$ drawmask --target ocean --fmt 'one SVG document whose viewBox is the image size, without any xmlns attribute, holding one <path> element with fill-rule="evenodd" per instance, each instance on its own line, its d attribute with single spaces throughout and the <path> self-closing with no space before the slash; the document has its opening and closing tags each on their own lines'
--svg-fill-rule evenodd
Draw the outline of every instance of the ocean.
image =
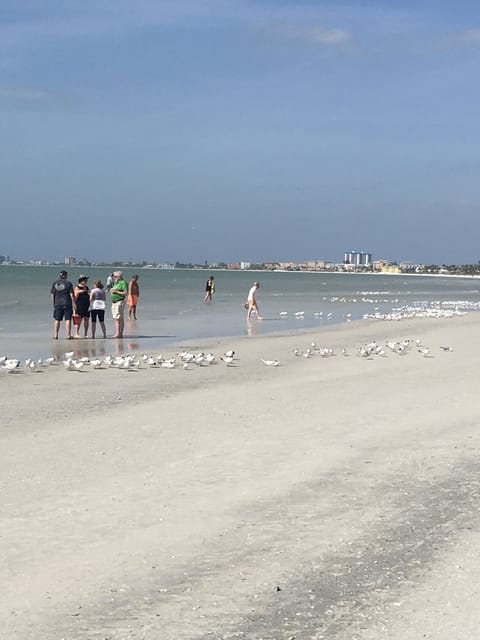
<svg viewBox="0 0 480 640">
<path fill-rule="evenodd" d="M 21 359 L 30 358 L 62 357 L 66 351 L 75 349 L 78 355 L 98 356 L 133 349 L 149 353 L 157 353 L 174 345 L 195 346 L 196 342 L 211 338 L 244 336 L 293 331 L 361 319 L 366 314 L 384 314 L 403 307 L 478 310 L 480 303 L 480 280 L 472 278 L 362 274 L 287 272 L 219 271 L 196 270 L 124 269 L 124 277 L 128 281 L 135 272 L 139 275 L 140 296 L 136 321 L 126 320 L 125 338 L 121 341 L 107 339 L 64 341 L 65 329 L 62 322 L 59 341 L 53 341 L 53 323 L 50 288 L 62 267 L 0 266 L 0 355 Z M 256 279 L 261 283 L 257 298 L 264 320 L 247 322 L 243 306 L 249 289 Z M 75 285 L 81 272 L 88 275 L 90 287 L 98 277 L 105 283 L 111 268 L 69 268 L 69 279 Z M 215 277 L 216 291 L 213 302 L 207 305 L 203 302 L 205 282 L 212 273 Z M 113 335 L 114 325 L 107 302 L 106 322 L 108 335 Z"/>
</svg>

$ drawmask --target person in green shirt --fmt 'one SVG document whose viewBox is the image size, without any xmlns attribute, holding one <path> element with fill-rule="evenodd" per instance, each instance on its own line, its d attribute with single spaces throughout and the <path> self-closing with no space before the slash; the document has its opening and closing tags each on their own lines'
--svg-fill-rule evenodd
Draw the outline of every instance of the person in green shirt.
<svg viewBox="0 0 480 640">
<path fill-rule="evenodd" d="M 113 273 L 114 282 L 110 291 L 112 306 L 112 316 L 115 322 L 115 334 L 112 338 L 123 338 L 124 322 L 124 314 L 127 295 L 128 297 L 128 284 L 123 278 L 122 271 L 117 271 Z"/>
</svg>

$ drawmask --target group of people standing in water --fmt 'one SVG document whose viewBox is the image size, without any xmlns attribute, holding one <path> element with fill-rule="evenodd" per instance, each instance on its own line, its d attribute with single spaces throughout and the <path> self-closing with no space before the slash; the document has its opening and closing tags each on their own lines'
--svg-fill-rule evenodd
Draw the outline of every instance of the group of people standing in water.
<svg viewBox="0 0 480 640">
<path fill-rule="evenodd" d="M 95 280 L 93 290 L 88 287 L 89 276 L 80 275 L 76 287 L 67 279 L 68 273 L 62 269 L 59 279 L 53 283 L 50 292 L 53 305 L 54 327 L 54 339 L 58 339 L 61 321 L 65 319 L 66 327 L 66 339 L 81 338 L 81 329 L 83 324 L 83 337 L 88 338 L 89 327 L 91 326 L 91 337 L 96 339 L 97 321 L 102 331 L 103 338 L 107 338 L 105 316 L 107 292 L 110 296 L 112 307 L 112 314 L 115 324 L 115 333 L 113 338 L 122 338 L 124 327 L 124 314 L 126 305 L 128 305 L 130 319 L 137 319 L 137 306 L 139 295 L 138 275 L 134 275 L 128 284 L 123 277 L 122 272 L 117 271 L 108 276 L 106 289 L 101 280 Z M 72 336 L 72 322 L 76 333 Z"/>
<path fill-rule="evenodd" d="M 116 271 L 109 275 L 105 287 L 101 280 L 95 280 L 94 286 L 91 290 L 88 285 L 89 276 L 80 275 L 76 287 L 67 279 L 68 275 L 67 271 L 61 270 L 59 279 L 53 283 L 50 292 L 53 305 L 54 327 L 54 339 L 58 339 L 61 321 L 66 320 L 66 339 L 79 338 L 88 338 L 88 331 L 91 326 L 91 337 L 96 339 L 97 321 L 100 326 L 104 338 L 107 338 L 105 315 L 107 295 L 110 294 L 112 317 L 115 323 L 115 332 L 112 338 L 122 338 L 124 329 L 124 315 L 127 304 L 129 319 L 137 320 L 137 305 L 140 294 L 138 280 L 138 275 L 133 275 L 129 283 L 125 281 L 121 271 Z M 260 282 L 255 282 L 249 291 L 245 307 L 247 311 L 247 321 L 255 313 L 258 320 L 262 320 L 256 299 L 256 292 L 260 286 Z M 214 275 L 206 281 L 204 302 L 212 302 L 215 291 Z M 72 322 L 76 333 L 72 336 Z M 83 336 L 80 334 L 83 326 Z"/>
</svg>

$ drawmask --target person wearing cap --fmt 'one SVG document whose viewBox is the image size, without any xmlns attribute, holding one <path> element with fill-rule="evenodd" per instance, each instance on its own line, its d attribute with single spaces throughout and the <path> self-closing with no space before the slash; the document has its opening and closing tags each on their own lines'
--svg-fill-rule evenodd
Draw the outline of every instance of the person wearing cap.
<svg viewBox="0 0 480 640">
<path fill-rule="evenodd" d="M 114 271 L 114 283 L 110 291 L 112 306 L 112 316 L 115 322 L 115 334 L 112 338 L 122 338 L 124 329 L 124 314 L 127 296 L 128 296 L 128 284 L 124 279 L 121 271 Z"/>
<path fill-rule="evenodd" d="M 89 308 L 90 306 L 90 293 L 88 285 L 88 276 L 84 275 L 80 275 L 78 279 L 78 283 L 74 290 L 75 303 L 74 314 L 74 322 L 76 329 L 75 338 L 80 338 L 80 328 L 83 321 L 84 333 L 84 338 L 88 338 L 88 333 L 90 314 Z"/>
<path fill-rule="evenodd" d="M 74 297 L 74 291 L 72 283 L 67 280 L 68 273 L 63 269 L 59 275 L 60 277 L 52 284 L 50 293 L 53 306 L 54 328 L 54 339 L 58 339 L 59 335 L 60 324 L 65 318 L 66 334 L 66 338 L 71 340 L 71 323 L 73 311 Z"/>
</svg>

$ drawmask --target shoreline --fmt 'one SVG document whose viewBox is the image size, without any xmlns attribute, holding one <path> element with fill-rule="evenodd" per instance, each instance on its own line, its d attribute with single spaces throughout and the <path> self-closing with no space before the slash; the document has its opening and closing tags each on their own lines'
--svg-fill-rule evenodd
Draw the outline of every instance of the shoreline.
<svg viewBox="0 0 480 640">
<path fill-rule="evenodd" d="M 256 333 L 256 326 L 262 327 L 269 322 L 277 322 L 278 318 L 266 318 L 260 321 L 255 319 L 246 324 L 244 333 L 238 334 L 202 337 L 192 336 L 184 338 L 179 338 L 172 336 L 156 337 L 156 346 L 149 346 L 151 336 L 145 335 L 137 336 L 128 334 L 128 326 L 123 339 L 116 339 L 109 335 L 106 339 L 98 337 L 94 339 L 90 337 L 86 338 L 68 339 L 60 335 L 58 340 L 41 336 L 26 338 L 19 338 L 17 343 L 22 344 L 23 353 L 14 353 L 13 349 L 8 351 L 0 352 L 0 357 L 16 358 L 24 365 L 26 359 L 43 360 L 54 355 L 58 362 L 65 352 L 75 351 L 77 356 L 101 357 L 110 353 L 147 353 L 153 351 L 169 351 L 180 348 L 183 344 L 190 343 L 201 345 L 205 344 L 236 341 L 272 337 L 278 338 L 308 334 L 321 335 L 337 329 L 360 325 L 366 323 L 383 324 L 401 324 L 415 319 L 410 317 L 398 318 L 390 321 L 385 319 L 370 316 L 353 320 L 342 318 L 332 319 L 314 326 L 290 328 L 275 328 L 267 332 Z M 465 316 L 476 315 L 477 310 L 471 309 L 467 312 L 462 312 Z M 35 349 L 25 350 L 25 343 L 36 344 Z M 9 338 L 0 333 L 0 342 Z M 39 348 L 38 344 L 46 344 L 44 349 Z M 448 318 L 437 318 L 440 322 Z M 422 322 L 427 318 L 417 318 Z"/>
</svg>

